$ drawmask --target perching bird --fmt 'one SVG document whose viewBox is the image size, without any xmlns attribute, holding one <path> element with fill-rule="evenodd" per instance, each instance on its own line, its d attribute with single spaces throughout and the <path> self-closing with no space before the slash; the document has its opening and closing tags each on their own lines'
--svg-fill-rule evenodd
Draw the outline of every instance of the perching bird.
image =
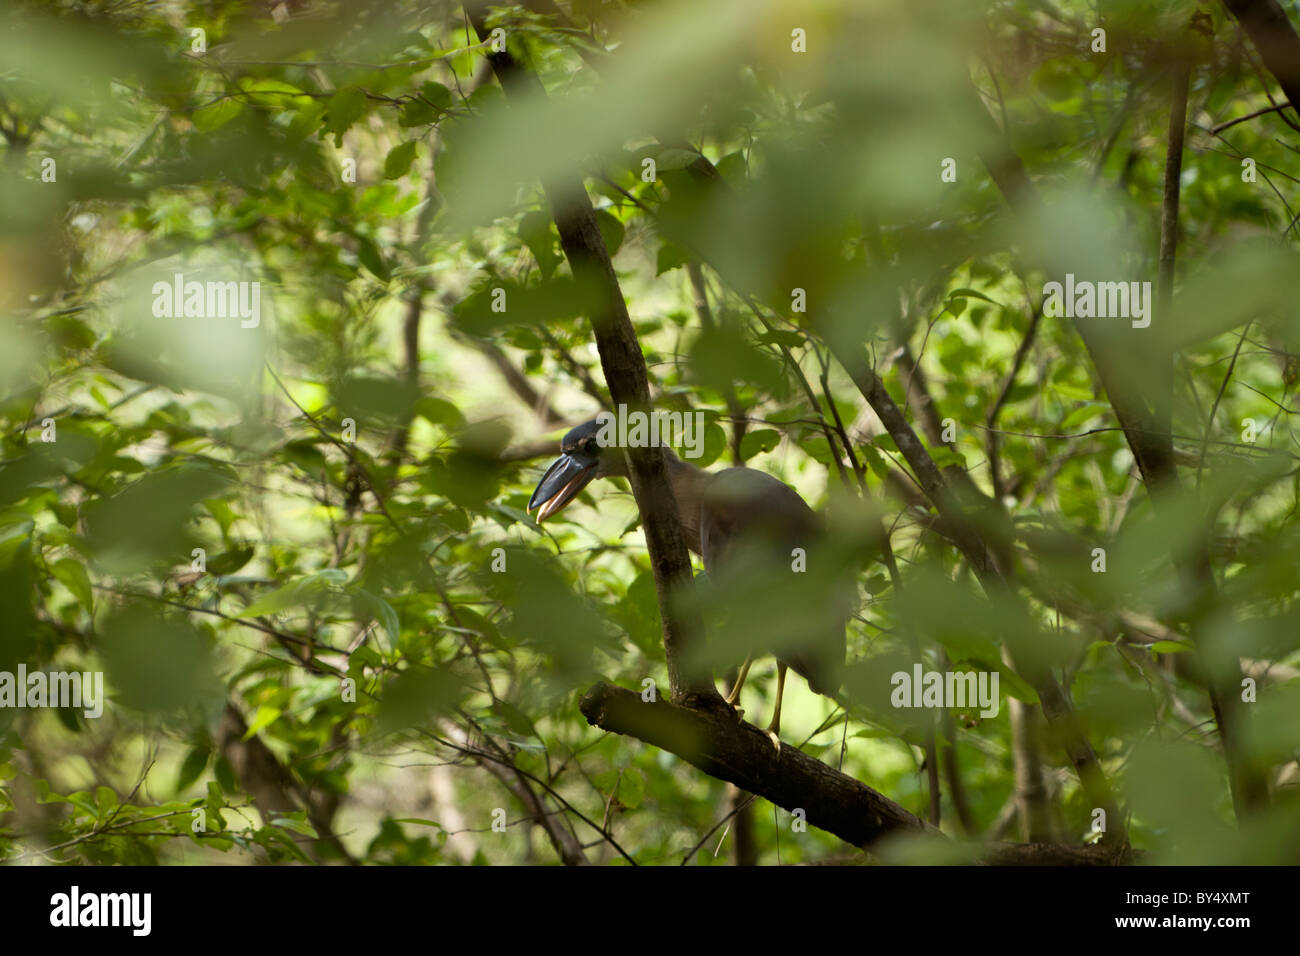
<svg viewBox="0 0 1300 956">
<path fill-rule="evenodd" d="M 669 449 L 663 449 L 687 547 L 703 558 L 706 571 L 712 577 L 744 564 L 747 548 L 788 565 L 795 548 L 807 552 L 822 533 L 821 521 L 796 491 L 776 478 L 757 470 L 737 466 L 710 473 L 682 460 Z M 789 635 L 778 658 L 778 686 L 773 716 L 767 732 L 778 752 L 781 705 L 787 666 L 804 676 L 813 691 L 831 697 L 838 689 L 846 655 L 845 625 L 853 609 L 846 605 L 828 615 L 798 612 L 790 615 L 803 632 Z M 570 430 L 561 440 L 561 457 L 549 467 L 528 502 L 528 512 L 538 509 L 538 523 L 560 511 L 592 480 L 602 477 L 628 477 L 628 465 L 622 448 L 601 446 L 598 441 L 599 421 L 594 419 Z M 738 700 L 753 659 L 749 654 L 726 701 L 738 710 Z"/>
</svg>

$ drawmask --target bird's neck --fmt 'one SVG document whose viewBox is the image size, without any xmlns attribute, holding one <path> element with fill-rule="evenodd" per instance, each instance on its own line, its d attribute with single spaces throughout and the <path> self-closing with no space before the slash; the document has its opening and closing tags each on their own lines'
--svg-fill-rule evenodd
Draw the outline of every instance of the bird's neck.
<svg viewBox="0 0 1300 956">
<path fill-rule="evenodd" d="M 665 448 L 664 453 L 668 477 L 676 500 L 680 521 L 687 546 L 692 552 L 702 555 L 700 527 L 701 523 L 701 505 L 704 484 L 709 477 L 709 473 L 679 458 L 671 449 Z"/>
</svg>

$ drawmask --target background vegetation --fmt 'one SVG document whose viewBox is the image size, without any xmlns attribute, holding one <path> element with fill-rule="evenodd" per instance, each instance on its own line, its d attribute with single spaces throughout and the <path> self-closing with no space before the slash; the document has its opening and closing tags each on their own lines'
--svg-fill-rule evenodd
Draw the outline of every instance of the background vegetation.
<svg viewBox="0 0 1300 956">
<path fill-rule="evenodd" d="M 863 568 L 840 701 L 788 684 L 784 739 L 964 840 L 1131 846 L 1162 862 L 1295 862 L 1300 721 L 1297 437 L 1297 121 L 1264 58 L 1224 5 L 1181 2 L 851 2 L 543 0 L 468 10 L 441 0 L 220 0 L 165 3 L 19 0 L 0 13 L 0 667 L 105 671 L 111 701 L 99 720 L 72 709 L 0 710 L 0 860 L 29 862 L 783 863 L 862 858 L 842 841 L 639 740 L 588 726 L 577 700 L 594 682 L 669 690 L 653 571 L 627 482 L 602 482 L 541 529 L 523 510 L 560 434 L 610 403 L 590 319 L 602 306 L 570 267 L 543 184 L 581 175 L 638 337 L 656 407 L 707 414 L 706 465 L 745 464 L 781 477 L 827 514 Z M 998 669 L 1004 698 L 999 716 L 892 709 L 889 676 L 919 660 L 929 669 Z M 1153 324 L 1043 316 L 1043 283 L 1077 279 L 1153 282 Z M 185 279 L 261 282 L 261 319 L 156 317 L 153 286 Z M 732 594 L 750 635 L 803 618 L 814 595 L 789 592 L 776 601 Z M 544 90 L 505 96 L 471 15 Z M 880 860 L 950 859 L 958 844 L 916 835 L 872 846 Z M 757 664 L 745 700 L 750 721 L 767 721 L 773 662 Z M 709 645 L 718 678 L 744 656 L 735 639 Z M 1165 172 L 1184 79 L 1187 144 Z M 876 529 L 884 524 L 899 573 L 889 575 Z M 891 403 L 921 441 L 901 446 Z"/>
</svg>

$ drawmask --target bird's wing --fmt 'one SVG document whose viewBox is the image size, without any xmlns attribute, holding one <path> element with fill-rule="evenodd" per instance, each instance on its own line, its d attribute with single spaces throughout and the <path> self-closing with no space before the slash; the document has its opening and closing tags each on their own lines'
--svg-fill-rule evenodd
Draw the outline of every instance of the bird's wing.
<svg viewBox="0 0 1300 956">
<path fill-rule="evenodd" d="M 791 549 L 807 545 L 822 530 L 819 518 L 791 487 L 764 472 L 746 468 L 728 468 L 713 474 L 703 490 L 701 506 L 701 546 L 706 568 L 710 568 L 717 560 L 725 560 L 728 552 L 742 542 L 756 547 L 765 542 L 787 559 Z"/>
<path fill-rule="evenodd" d="M 728 468 L 714 474 L 703 490 L 700 512 L 701 551 L 707 571 L 712 572 L 736 560 L 737 551 L 746 548 L 766 548 L 776 561 L 789 565 L 794 548 L 812 549 L 823 530 L 820 518 L 790 486 L 763 472 L 746 468 Z M 782 653 L 781 658 L 808 681 L 814 691 L 828 695 L 837 689 L 847 650 L 845 628 L 851 609 L 826 621 L 819 607 L 805 617 L 812 626 L 798 635 L 799 651 Z"/>
</svg>

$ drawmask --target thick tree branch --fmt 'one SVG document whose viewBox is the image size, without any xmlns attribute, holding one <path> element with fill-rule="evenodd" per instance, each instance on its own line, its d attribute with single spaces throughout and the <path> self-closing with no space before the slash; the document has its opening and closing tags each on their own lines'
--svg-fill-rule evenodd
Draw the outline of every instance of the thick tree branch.
<svg viewBox="0 0 1300 956">
<path fill-rule="evenodd" d="M 331 855 L 353 864 L 357 862 L 347 850 L 333 829 L 333 818 L 338 802 L 336 797 L 295 779 L 258 735 L 249 736 L 247 725 L 233 701 L 228 701 L 214 733 L 214 744 L 217 750 L 229 763 L 233 772 L 265 820 L 270 821 L 275 814 L 288 815 L 304 808 L 320 836 L 313 846 L 313 855 L 320 860 L 322 851 L 328 849 Z"/>
<path fill-rule="evenodd" d="M 1050 806 L 1042 759 L 1043 750 L 1039 730 L 1041 726 L 1038 711 L 1022 702 L 1013 698 L 1008 701 L 1012 733 L 1012 747 L 1015 784 L 1013 794 L 1025 841 L 1039 842 L 1049 839 L 1052 835 Z"/>
<path fill-rule="evenodd" d="M 989 594 L 1007 590 L 1012 564 L 1004 546 L 1000 551 L 986 536 L 972 513 L 958 497 L 874 369 L 867 362 L 864 351 L 832 336 L 826 340 L 833 354 L 870 405 L 911 468 L 919 484 L 949 528 L 948 536 L 970 562 Z M 1122 820 L 1108 781 L 1095 752 L 1074 715 L 1072 704 L 1050 670 L 1042 666 L 1021 670 L 1038 693 L 1045 716 L 1059 736 L 1091 802 L 1106 811 L 1108 820 Z M 703 155 L 689 168 L 702 188 L 725 190 L 729 187 L 721 178 L 696 169 L 701 166 L 713 167 Z M 980 509 L 978 516 L 993 526 L 1001 525 L 1000 516 L 984 495 L 979 494 L 968 502 Z M 1107 830 L 1106 841 L 1124 844 L 1127 839 L 1122 823 Z"/>
<path fill-rule="evenodd" d="M 1157 301 L 1163 314 L 1171 315 L 1178 232 L 1181 175 L 1191 63 L 1181 56 L 1175 65 L 1164 173 Z M 1208 690 L 1212 710 L 1221 734 L 1235 808 L 1238 815 L 1267 798 L 1266 785 L 1262 779 L 1254 780 L 1243 753 L 1243 717 L 1238 702 L 1241 673 L 1237 666 L 1225 674 L 1210 675 Z M 1156 355 L 1155 415 L 1157 427 L 1168 434 L 1167 449 L 1172 456 L 1173 353 Z M 1191 586 L 1212 592 L 1214 583 L 1207 553 L 1202 552 L 1184 572 Z M 1233 366 L 1238 355 L 1234 351 Z"/>
<path fill-rule="evenodd" d="M 919 361 L 913 355 L 907 340 L 907 334 L 901 322 L 897 335 L 900 345 L 893 357 L 906 390 L 904 397 L 907 409 L 914 408 L 924 434 L 932 446 L 944 447 L 956 453 L 956 444 L 943 438 L 943 417 L 929 387 L 928 379 Z M 962 496 L 963 500 L 985 506 L 990 503 L 962 465 L 954 463 L 942 469 L 947 481 Z"/>
<path fill-rule="evenodd" d="M 579 708 L 590 724 L 610 732 L 629 735 L 680 757 L 710 775 L 758 795 L 791 812 L 802 810 L 808 822 L 858 847 L 868 850 L 887 837 L 927 833 L 944 840 L 943 834 L 875 790 L 790 746 L 783 747 L 778 755 L 762 732 L 725 711 L 691 709 L 660 700 L 646 703 L 638 693 L 601 682 L 590 689 L 582 699 Z M 1110 847 L 1027 844 L 999 844 L 985 851 L 983 862 L 1005 865 L 1110 865 L 1128 861 L 1127 852 Z"/>
<path fill-rule="evenodd" d="M 1172 453 L 1164 448 L 1157 428 L 1141 394 L 1132 383 L 1140 380 L 1138 376 L 1127 374 L 1134 370 L 1118 347 L 1099 334 L 1096 326 L 1076 319 L 1074 325 L 1089 352 L 1144 478 L 1150 484 L 1176 473 Z M 1023 215 L 1032 215 L 1041 203 L 1037 188 L 1003 130 L 999 129 L 973 87 L 969 87 L 964 107 L 979 130 L 978 155 L 995 183 L 1012 209 Z"/>
<path fill-rule="evenodd" d="M 1224 5 L 1238 21 L 1258 51 L 1265 66 L 1278 82 L 1291 104 L 1300 104 L 1300 39 L 1280 5 L 1274 0 L 1224 0 Z"/>
<path fill-rule="evenodd" d="M 1179 55 L 1174 67 L 1162 197 L 1162 211 L 1158 266 L 1157 305 L 1162 315 L 1172 315 L 1174 276 L 1178 236 L 1180 191 L 1188 96 L 1192 66 L 1190 59 Z M 1156 428 L 1161 434 L 1162 451 L 1173 458 L 1172 420 L 1173 388 L 1173 350 L 1161 349 L 1153 364 L 1153 382 L 1150 387 Z"/>
<path fill-rule="evenodd" d="M 629 735 L 677 755 L 709 775 L 759 795 L 792 812 L 802 808 L 808 822 L 864 849 L 892 833 L 927 830 L 923 821 L 879 793 L 790 746 L 783 746 L 778 754 L 765 734 L 724 711 L 687 709 L 662 700 L 649 703 L 633 692 L 602 682 L 589 690 L 579 705 L 589 723 L 607 731 Z"/>
<path fill-rule="evenodd" d="M 419 391 L 419 368 L 420 364 L 419 345 L 420 329 L 423 311 L 423 284 L 417 284 L 408 292 L 405 315 L 403 319 L 402 334 L 404 360 L 402 369 L 403 377 L 410 387 L 412 396 Z M 409 408 L 401 417 L 390 442 L 390 447 L 396 461 L 400 462 L 404 458 L 409 440 L 411 426 L 414 416 Z"/>
<path fill-rule="evenodd" d="M 942 759 L 944 776 L 954 808 L 957 821 L 962 833 L 968 835 L 976 833 L 978 829 L 967 795 L 958 757 L 956 727 L 950 710 L 945 709 L 941 714 L 942 730 L 947 742 L 942 751 Z"/>
<path fill-rule="evenodd" d="M 591 322 L 612 401 L 631 410 L 648 410 L 650 402 L 648 377 L 642 352 L 589 198 L 579 175 L 560 175 L 542 184 L 551 206 L 564 251 L 576 281 L 595 296 Z M 692 586 L 691 568 L 661 447 L 628 448 L 632 488 L 641 515 L 664 626 L 664 639 L 671 692 L 675 700 L 693 699 L 723 704 L 708 673 L 688 672 L 686 648 L 692 637 L 702 633 L 697 616 L 688 615 L 670 598 L 675 591 Z M 508 52 L 489 52 L 488 57 L 510 103 L 529 102 L 545 95 L 540 81 Z M 483 3 L 467 4 L 467 11 L 481 42 L 488 37 Z"/>
<path fill-rule="evenodd" d="M 857 350 L 831 344 L 834 353 L 882 421 L 941 515 L 952 520 L 960 547 L 987 585 L 1006 586 L 1006 565 L 988 545 L 957 502 L 947 482 L 875 372 Z M 576 275 L 592 274 L 614 293 L 609 298 L 613 321 L 593 323 L 611 391 L 616 401 L 620 400 L 610 370 L 625 356 L 627 341 L 617 341 L 624 322 L 632 344 L 636 340 L 584 190 L 578 201 L 570 197 L 577 195 L 572 184 L 557 189 L 547 186 L 564 247 Z M 1027 675 L 1038 690 L 1046 717 L 1062 734 L 1067 751 L 1093 804 L 1106 808 L 1110 820 L 1120 820 L 1108 783 L 1095 754 L 1078 725 L 1067 697 L 1048 671 Z M 726 183 L 702 154 L 688 170 L 705 188 L 726 189 Z M 512 83 L 525 75 L 507 54 L 493 54 L 492 63 L 510 96 Z M 635 366 L 612 370 L 626 374 L 634 396 L 644 402 L 648 397 L 644 366 L 637 351 Z M 679 700 L 687 689 L 682 675 L 674 673 L 673 635 L 665 613 L 665 633 L 674 698 Z M 1005 164 L 1005 175 L 1013 177 L 1018 171 L 1030 193 L 1034 187 L 1013 153 Z M 1108 839 L 1124 841 L 1122 827 L 1108 830 Z M 602 340 L 602 324 L 607 325 L 610 359 L 606 359 L 606 345 Z M 639 491 L 637 497 L 643 518 L 651 514 Z M 529 89 L 541 88 L 534 77 L 526 77 Z M 475 24 L 481 38 L 487 36 L 480 18 Z M 673 520 L 672 532 L 680 538 L 680 525 Z M 637 490 L 636 463 L 633 459 L 633 487 Z M 656 583 L 660 585 L 660 566 L 655 561 Z M 716 691 L 710 682 L 707 691 L 716 699 Z M 975 101 L 982 115 L 988 118 L 980 102 Z M 661 589 L 661 607 L 668 609 Z M 647 540 L 652 537 L 647 520 Z M 652 561 L 657 552 L 651 543 Z M 655 464 L 663 467 L 657 454 Z"/>
</svg>

